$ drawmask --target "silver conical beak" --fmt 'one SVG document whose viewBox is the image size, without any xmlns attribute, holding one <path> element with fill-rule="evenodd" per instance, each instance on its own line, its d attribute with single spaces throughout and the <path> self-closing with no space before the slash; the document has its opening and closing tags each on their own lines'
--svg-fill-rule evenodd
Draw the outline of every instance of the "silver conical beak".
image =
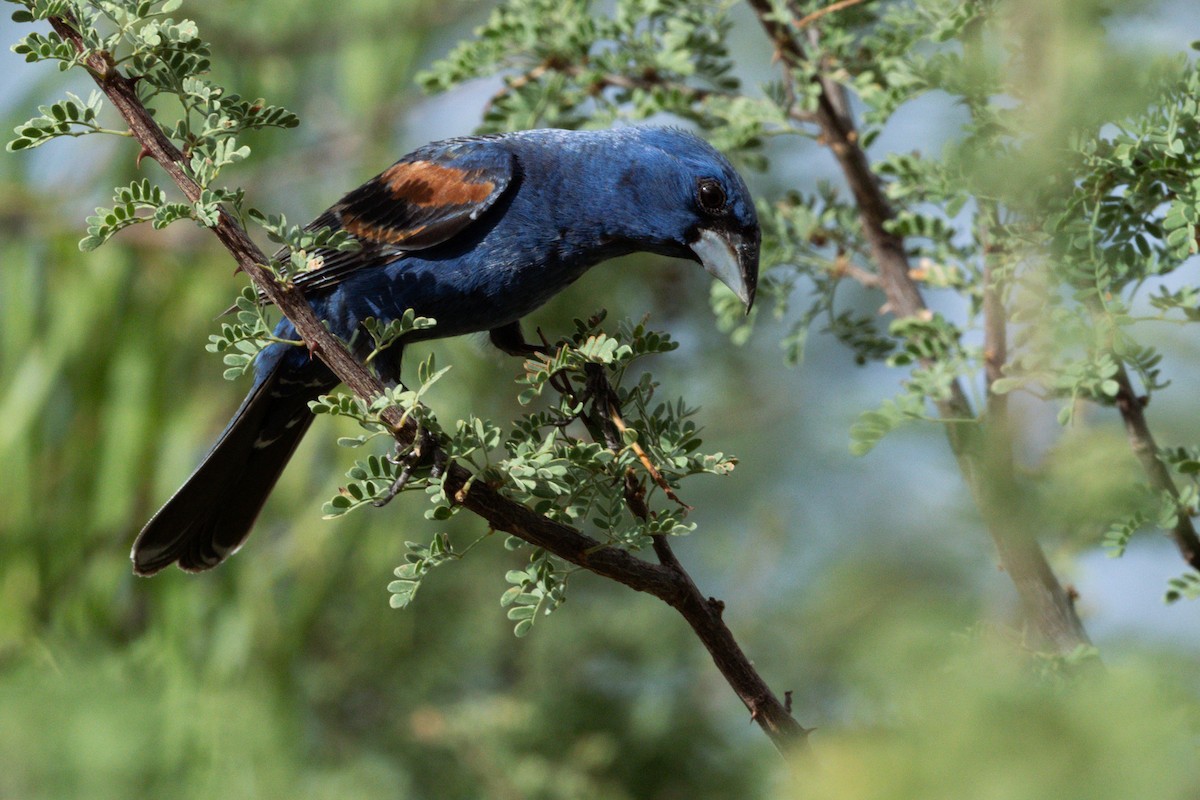
<svg viewBox="0 0 1200 800">
<path fill-rule="evenodd" d="M 703 267 L 716 278 L 730 288 L 745 306 L 748 313 L 754 301 L 759 263 L 759 236 L 747 237 L 735 232 L 700 229 L 698 240 L 690 245 Z"/>
</svg>

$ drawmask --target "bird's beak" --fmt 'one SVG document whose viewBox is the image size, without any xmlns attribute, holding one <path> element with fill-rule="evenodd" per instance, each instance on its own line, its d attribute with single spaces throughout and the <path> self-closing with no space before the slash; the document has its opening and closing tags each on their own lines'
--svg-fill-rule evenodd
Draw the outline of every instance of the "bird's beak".
<svg viewBox="0 0 1200 800">
<path fill-rule="evenodd" d="M 750 237 L 736 232 L 700 229 L 698 239 L 690 245 L 703 267 L 711 274 L 731 289 L 743 303 L 748 314 L 755 298 L 759 261 L 759 237 L 756 229 Z"/>
</svg>

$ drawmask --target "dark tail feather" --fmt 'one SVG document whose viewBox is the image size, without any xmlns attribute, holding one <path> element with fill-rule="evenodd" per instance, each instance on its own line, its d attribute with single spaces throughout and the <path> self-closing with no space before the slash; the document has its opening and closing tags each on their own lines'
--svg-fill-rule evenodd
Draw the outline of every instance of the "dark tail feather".
<svg viewBox="0 0 1200 800">
<path fill-rule="evenodd" d="M 184 571 L 199 572 L 216 566 L 243 544 L 275 483 L 313 419 L 306 401 L 333 387 L 327 382 L 319 389 L 310 383 L 280 378 L 277 368 L 252 390 L 201 465 L 146 525 L 135 540 L 131 555 L 136 575 L 149 576 L 176 562 Z"/>
</svg>

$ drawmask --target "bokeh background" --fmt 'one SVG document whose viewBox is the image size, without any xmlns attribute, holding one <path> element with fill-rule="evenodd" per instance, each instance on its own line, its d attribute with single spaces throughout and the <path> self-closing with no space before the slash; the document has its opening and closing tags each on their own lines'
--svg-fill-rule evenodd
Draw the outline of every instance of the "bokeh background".
<svg viewBox="0 0 1200 800">
<path fill-rule="evenodd" d="M 735 347 L 714 325 L 707 278 L 691 264 L 636 257 L 601 266 L 532 318 L 550 335 L 601 306 L 672 332 L 683 347 L 651 364 L 666 393 L 701 403 L 706 446 L 741 457 L 731 477 L 693 480 L 696 533 L 676 546 L 704 591 L 726 600 L 728 623 L 774 688 L 793 691 L 797 718 L 816 728 L 817 769 L 786 770 L 678 616 L 655 601 L 585 575 L 574 579 L 568 604 L 517 641 L 497 601 L 520 557 L 491 542 L 427 578 L 412 609 L 390 610 L 385 588 L 408 540 L 425 541 L 436 531 L 418 497 L 328 523 L 319 514 L 354 455 L 333 443 L 353 430 L 322 419 L 294 458 L 244 551 L 214 573 L 134 579 L 126 556 L 134 534 L 196 464 L 244 394 L 202 344 L 243 282 L 211 235 L 181 223 L 161 232 L 135 228 L 90 255 L 78 252 L 85 219 L 116 184 L 156 171 L 127 140 L 87 137 L 0 158 L 0 797 L 114 797 L 714 798 L 788 796 L 868 797 L 1196 797 L 1195 708 L 1200 606 L 1161 603 L 1165 580 L 1183 570 L 1168 542 L 1143 536 L 1116 562 L 1075 529 L 1045 543 L 1062 577 L 1079 589 L 1085 622 L 1110 666 L 1106 682 L 1066 690 L 1023 662 L 1011 587 L 996 563 L 939 428 L 915 426 L 893 435 L 864 459 L 849 455 L 847 429 L 856 416 L 894 393 L 901 375 L 880 366 L 858 367 L 837 343 L 815 334 L 801 368 L 786 367 L 778 343 L 785 325 L 764 318 L 747 344 Z M 491 4 L 461 0 L 344 0 L 338 2 L 185 3 L 214 47 L 214 78 L 245 96 L 260 96 L 300 113 L 300 129 L 249 136 L 254 156 L 225 175 L 249 191 L 251 205 L 304 220 L 411 148 L 435 138 L 470 133 L 499 81 L 478 81 L 443 97 L 422 97 L 411 79 L 481 21 Z M 517 365 L 474 337 L 429 345 L 452 370 L 429 398 L 440 415 L 514 418 Z M 1151 420 L 1166 442 L 1196 436 L 1197 342 L 1174 328 L 1148 337 L 1168 352 L 1165 372 L 1177 382 Z M 87 94 L 87 79 L 0 53 L 0 114 L 10 129 L 67 89 Z M 1112 22 L 1113 46 L 1182 53 L 1195 33 L 1190 2 L 1145 3 Z M 933 96 L 904 109 L 871 152 L 934 147 L 959 133 L 961 111 Z M 763 196 L 837 176 L 831 157 L 812 144 L 774 151 L 771 170 L 747 178 Z M 1083 463 L 1103 452 L 1119 470 L 1129 466 L 1115 413 L 1092 410 L 1071 433 Z M 732 41 L 748 83 L 768 76 L 770 53 L 752 19 L 738 10 Z M 1092 472 L 1080 468 L 1047 489 L 1066 499 L 1081 497 Z M 1029 407 L 1028 436 L 1057 437 L 1051 410 Z M 446 528 L 464 542 L 483 528 L 464 514 Z M 22 35 L 5 20 L 0 40 Z"/>
</svg>

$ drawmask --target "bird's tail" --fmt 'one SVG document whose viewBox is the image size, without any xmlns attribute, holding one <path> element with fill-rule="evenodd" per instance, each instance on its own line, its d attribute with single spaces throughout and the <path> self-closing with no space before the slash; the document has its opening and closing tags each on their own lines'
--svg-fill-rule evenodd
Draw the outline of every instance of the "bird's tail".
<svg viewBox="0 0 1200 800">
<path fill-rule="evenodd" d="M 202 463 L 139 533 L 131 553 L 135 575 L 149 576 L 176 562 L 184 571 L 199 572 L 216 566 L 243 544 L 275 483 L 313 419 L 306 402 L 332 387 L 337 380 L 298 381 L 278 365 L 257 382 Z"/>
</svg>

